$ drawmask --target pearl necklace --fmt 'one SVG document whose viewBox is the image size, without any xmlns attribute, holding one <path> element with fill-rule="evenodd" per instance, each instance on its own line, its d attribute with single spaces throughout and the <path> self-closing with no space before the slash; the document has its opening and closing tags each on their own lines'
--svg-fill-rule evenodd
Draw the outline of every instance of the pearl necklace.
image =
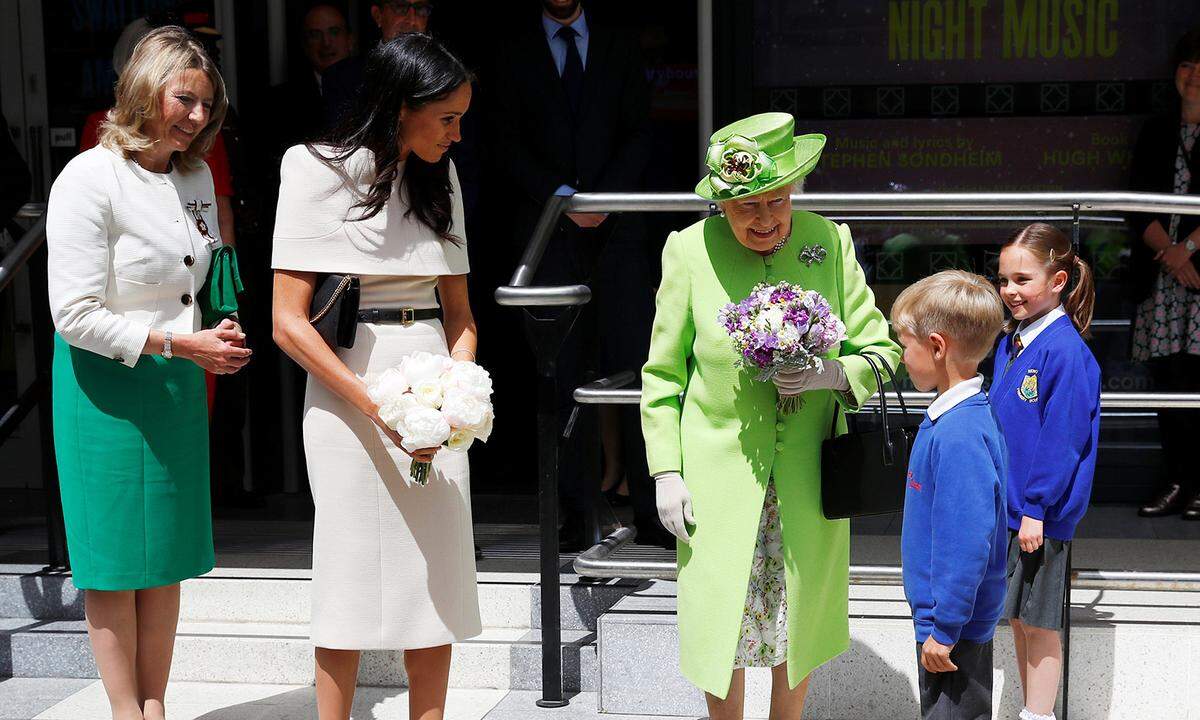
<svg viewBox="0 0 1200 720">
<path fill-rule="evenodd" d="M 773 246 L 769 253 L 771 255 L 775 254 L 784 247 L 790 238 L 790 234 L 786 236 Z"/>
</svg>

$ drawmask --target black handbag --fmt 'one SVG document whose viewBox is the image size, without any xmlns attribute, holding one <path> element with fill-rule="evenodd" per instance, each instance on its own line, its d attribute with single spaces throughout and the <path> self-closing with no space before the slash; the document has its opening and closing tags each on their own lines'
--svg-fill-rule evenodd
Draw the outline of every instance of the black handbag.
<svg viewBox="0 0 1200 720">
<path fill-rule="evenodd" d="M 882 356 L 872 351 L 861 353 L 871 367 L 876 380 L 880 401 L 878 412 L 847 415 L 849 430 L 845 435 L 835 436 L 840 405 L 835 410 L 830 438 L 823 442 L 821 475 L 822 509 L 824 516 L 830 520 L 893 513 L 903 510 L 909 456 L 917 429 L 924 417 L 923 413 L 910 414 L 895 379 L 892 369 Z M 896 393 L 902 412 L 899 418 L 888 418 L 888 406 L 880 364 L 884 370 Z"/>
<path fill-rule="evenodd" d="M 358 277 L 351 275 L 328 274 L 319 276 L 314 292 L 310 308 L 309 321 L 330 347 L 353 348 L 358 322 L 357 317 L 360 299 L 360 286 Z"/>
</svg>

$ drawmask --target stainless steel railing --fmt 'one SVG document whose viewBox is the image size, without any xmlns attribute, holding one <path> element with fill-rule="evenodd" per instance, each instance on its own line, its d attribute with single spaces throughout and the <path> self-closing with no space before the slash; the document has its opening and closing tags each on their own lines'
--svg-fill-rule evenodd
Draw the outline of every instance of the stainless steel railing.
<svg viewBox="0 0 1200 720">
<path fill-rule="evenodd" d="M 1200 408 L 1200 394 L 1190 393 L 1159 393 L 1103 392 L 1101 396 L 1101 409 L 1189 409 Z M 640 389 L 621 387 L 633 381 L 631 376 L 623 382 L 616 382 L 627 374 L 623 373 L 609 378 L 604 378 L 575 389 L 574 398 L 579 404 L 602 404 L 637 405 L 640 400 Z M 923 408 L 928 406 L 936 395 L 930 392 L 903 392 L 904 402 L 913 407 Z M 899 412 L 897 393 L 889 391 L 886 395 L 890 407 Z M 876 406 L 879 402 L 877 396 L 864 403 L 868 407 Z"/>
<path fill-rule="evenodd" d="M 52 345 L 45 329 L 52 327 L 46 296 L 46 275 L 44 262 L 31 269 L 28 286 L 32 311 L 32 322 L 29 331 L 32 335 L 32 360 L 35 376 L 20 392 L 15 402 L 6 408 L 0 408 L 0 444 L 4 443 L 36 407 L 42 406 L 37 416 L 44 493 L 45 497 L 48 558 L 47 570 L 64 570 L 69 567 L 56 464 L 53 452 L 52 431 L 49 408 L 49 369 Z M 20 233 L 16 244 L 0 260 L 0 294 L 8 289 L 18 275 L 38 253 L 46 241 L 46 205 L 42 203 L 27 203 L 17 211 L 16 219 L 35 221 L 26 231 L 14 223 L 9 227 L 14 234 Z"/>
<path fill-rule="evenodd" d="M 577 575 L 595 578 L 613 578 L 675 580 L 677 576 L 676 562 L 667 560 L 652 560 L 641 558 L 625 560 L 613 557 L 635 538 L 634 528 L 622 527 L 613 532 L 601 543 L 580 554 L 572 564 Z M 1156 591 L 1185 591 L 1200 592 L 1200 573 L 1123 571 L 1080 569 L 1073 572 L 1072 587 L 1078 589 Z M 899 566 L 851 565 L 850 570 L 850 583 L 854 585 L 902 585 L 902 570 Z"/>
<path fill-rule="evenodd" d="M 18 212 L 15 218 L 37 221 L 31 227 L 22 234 L 14 247 L 0 259 L 0 293 L 10 284 L 17 274 L 45 241 L 45 204 L 39 203 L 26 203 Z"/>
</svg>

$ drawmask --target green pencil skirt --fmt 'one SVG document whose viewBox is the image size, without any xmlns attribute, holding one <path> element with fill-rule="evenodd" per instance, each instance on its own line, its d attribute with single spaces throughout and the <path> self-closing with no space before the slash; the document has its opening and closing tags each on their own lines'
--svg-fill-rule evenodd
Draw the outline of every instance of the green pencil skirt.
<svg viewBox="0 0 1200 720">
<path fill-rule="evenodd" d="M 143 355 L 132 369 L 116 361 L 70 345 L 56 335 L 52 376 L 54 437 L 69 555 L 75 586 L 86 590 L 134 590 L 168 585 L 206 573 L 214 567 L 210 490 L 208 422 L 203 371 L 191 361 Z"/>
</svg>

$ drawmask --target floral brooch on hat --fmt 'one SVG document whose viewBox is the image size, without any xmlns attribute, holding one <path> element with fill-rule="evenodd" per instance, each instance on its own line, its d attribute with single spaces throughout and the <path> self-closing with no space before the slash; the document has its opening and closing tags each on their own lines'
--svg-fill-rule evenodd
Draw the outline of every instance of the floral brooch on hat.
<svg viewBox="0 0 1200 720">
<path fill-rule="evenodd" d="M 736 196 L 750 193 L 775 177 L 775 161 L 759 148 L 757 141 L 743 136 L 734 135 L 723 142 L 714 142 L 710 146 L 706 161 L 711 173 L 709 181 L 715 191 Z"/>
</svg>

